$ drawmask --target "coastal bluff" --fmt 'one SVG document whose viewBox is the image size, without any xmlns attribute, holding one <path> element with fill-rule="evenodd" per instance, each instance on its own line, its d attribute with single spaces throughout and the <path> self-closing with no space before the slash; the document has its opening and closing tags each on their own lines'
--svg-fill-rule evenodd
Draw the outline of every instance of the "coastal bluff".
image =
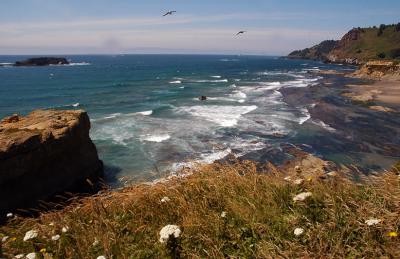
<svg viewBox="0 0 400 259">
<path fill-rule="evenodd" d="M 103 171 L 103 163 L 99 160 L 96 148 L 89 136 L 90 122 L 88 115 L 82 110 L 37 110 L 24 117 L 15 114 L 0 121 L 0 216 L 11 211 L 36 205 L 38 201 L 47 199 L 58 193 L 65 191 L 75 190 L 79 191 L 100 177 Z"/>
</svg>

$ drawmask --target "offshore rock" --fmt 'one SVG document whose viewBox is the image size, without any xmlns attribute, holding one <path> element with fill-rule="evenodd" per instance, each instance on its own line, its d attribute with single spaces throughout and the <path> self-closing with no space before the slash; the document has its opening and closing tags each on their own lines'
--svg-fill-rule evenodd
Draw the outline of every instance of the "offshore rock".
<svg viewBox="0 0 400 259">
<path fill-rule="evenodd" d="M 56 57 L 39 57 L 37 58 L 32 58 L 22 61 L 18 61 L 13 65 L 18 66 L 40 66 L 59 65 L 68 65 L 69 63 L 67 59 L 66 58 Z"/>
</svg>

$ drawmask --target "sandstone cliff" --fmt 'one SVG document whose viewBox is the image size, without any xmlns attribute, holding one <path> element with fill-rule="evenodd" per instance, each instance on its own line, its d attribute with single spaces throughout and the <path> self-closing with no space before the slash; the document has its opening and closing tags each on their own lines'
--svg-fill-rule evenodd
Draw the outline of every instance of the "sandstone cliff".
<svg viewBox="0 0 400 259">
<path fill-rule="evenodd" d="M 102 174 L 103 166 L 98 157 L 96 148 L 89 136 L 90 123 L 87 113 L 81 110 L 75 111 L 37 110 L 25 117 L 16 115 L 3 119 L 0 124 L 0 216 L 11 210 L 33 206 L 38 200 L 48 198 L 57 193 L 67 190 L 75 189 L 87 181 L 87 179 L 95 180 Z"/>
</svg>

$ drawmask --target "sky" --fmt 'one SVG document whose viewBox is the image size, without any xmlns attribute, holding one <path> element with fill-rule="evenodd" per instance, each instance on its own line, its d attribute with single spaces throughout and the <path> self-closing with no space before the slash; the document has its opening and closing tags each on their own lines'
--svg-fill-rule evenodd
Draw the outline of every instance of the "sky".
<svg viewBox="0 0 400 259">
<path fill-rule="evenodd" d="M 308 47 L 327 39 L 338 39 L 353 27 L 362 27 L 400 22 L 400 0 L 394 0 L 282 0 L 124 0 L 0 0 L 0 55 L 37 54 L 125 54 L 133 53 L 230 54 L 283 55 L 293 50 Z M 175 15 L 163 17 L 163 13 L 170 10 L 176 10 Z M 238 36 L 234 35 L 241 30 L 246 30 L 245 34 Z"/>
</svg>

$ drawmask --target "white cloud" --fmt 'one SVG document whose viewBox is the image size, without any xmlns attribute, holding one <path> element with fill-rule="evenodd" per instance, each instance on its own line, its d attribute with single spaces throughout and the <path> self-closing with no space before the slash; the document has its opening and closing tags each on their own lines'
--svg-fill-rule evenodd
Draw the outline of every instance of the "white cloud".
<svg viewBox="0 0 400 259">
<path fill-rule="evenodd" d="M 231 14 L 211 16 L 187 16 L 167 18 L 137 18 L 57 22 L 19 23 L 0 24 L 0 54 L 15 54 L 38 53 L 86 54 L 103 53 L 129 53 L 139 51 L 156 51 L 182 53 L 187 52 L 210 53 L 284 54 L 296 48 L 305 47 L 325 39 L 338 38 L 343 32 L 308 29 L 262 27 L 254 28 L 243 28 L 249 30 L 245 35 L 234 36 L 238 29 L 233 26 L 210 26 L 204 23 L 222 21 L 251 20 L 286 19 L 291 15 L 281 15 L 277 14 L 268 16 L 257 14 Z M 259 24 L 269 24 L 266 22 L 259 22 Z"/>
</svg>

